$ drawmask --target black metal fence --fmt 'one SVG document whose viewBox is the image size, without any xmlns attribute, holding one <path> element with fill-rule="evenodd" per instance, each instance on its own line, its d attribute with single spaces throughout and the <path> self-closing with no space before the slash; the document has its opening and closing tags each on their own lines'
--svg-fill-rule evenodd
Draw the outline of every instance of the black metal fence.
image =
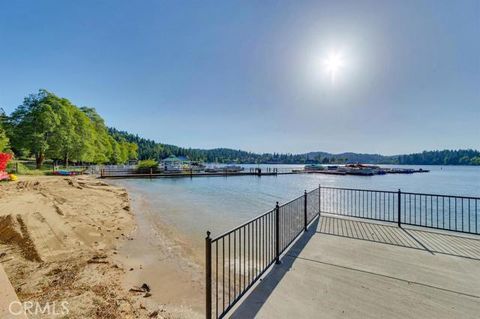
<svg viewBox="0 0 480 319">
<path fill-rule="evenodd" d="M 339 215 L 384 221 L 407 225 L 411 225 L 467 233 L 480 234 L 479 216 L 480 212 L 480 197 L 472 197 L 419 193 L 403 192 L 399 190 L 395 192 L 391 191 L 368 190 L 328 187 L 320 187 L 321 206 L 321 212 Z"/>
<path fill-rule="evenodd" d="M 280 260 L 280 256 L 298 236 L 306 230 L 309 223 L 322 213 L 397 223 L 400 227 L 403 224 L 476 234 L 480 234 L 479 230 L 480 198 L 457 196 L 389 191 L 326 187 L 319 187 L 281 206 L 277 204 L 275 208 L 213 239 L 207 231 L 206 246 L 206 318 L 222 318 L 272 265 Z"/>
<path fill-rule="evenodd" d="M 206 277 L 207 285 L 206 289 L 207 301 L 206 318 L 222 318 L 248 290 L 268 269 L 273 264 L 279 261 L 280 256 L 295 239 L 299 235 L 306 230 L 308 225 L 319 214 L 319 188 L 280 206 L 277 204 L 275 208 L 223 234 L 212 239 L 208 231 L 206 241 Z"/>
<path fill-rule="evenodd" d="M 321 207 L 321 212 L 339 215 L 369 219 L 391 222 L 398 222 L 398 199 L 397 201 L 398 192 L 389 191 L 369 190 L 341 188 L 329 187 L 320 187 Z"/>
</svg>

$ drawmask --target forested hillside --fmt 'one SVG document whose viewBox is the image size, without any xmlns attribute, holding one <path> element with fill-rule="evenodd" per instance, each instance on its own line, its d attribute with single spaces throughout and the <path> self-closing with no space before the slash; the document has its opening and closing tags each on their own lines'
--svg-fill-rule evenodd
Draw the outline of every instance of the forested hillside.
<svg viewBox="0 0 480 319">
<path fill-rule="evenodd" d="M 445 150 L 441 151 L 426 151 L 419 153 L 398 156 L 398 164 L 409 164 L 442 165 L 480 165 L 480 152 L 475 150 Z"/>
<path fill-rule="evenodd" d="M 337 154 L 333 154 L 325 152 L 312 152 L 304 154 L 288 154 L 270 153 L 258 154 L 244 151 L 225 148 L 219 148 L 207 150 L 201 149 L 182 148 L 177 146 L 160 143 L 109 127 L 109 131 L 112 136 L 134 143 L 138 145 L 138 153 L 139 159 L 155 159 L 159 160 L 171 155 L 184 156 L 196 161 L 226 163 L 271 163 L 294 164 L 319 163 L 328 164 L 358 163 L 379 164 L 403 164 L 426 165 L 480 165 L 480 152 L 472 150 L 450 150 L 426 152 L 415 154 L 391 156 L 385 156 L 378 154 L 366 154 L 349 152 Z"/>
<path fill-rule="evenodd" d="M 68 100 L 45 90 L 41 90 L 36 94 L 30 94 L 9 116 L 0 110 L 0 151 L 11 150 L 18 158 L 33 156 L 39 168 L 47 158 L 62 163 L 75 162 L 109 164 L 120 164 L 132 159 L 151 159 L 160 160 L 171 155 L 184 156 L 194 161 L 225 163 L 271 163 L 294 164 L 321 163 L 327 164 L 356 163 L 385 164 L 446 165 L 480 165 L 480 152 L 473 150 L 454 150 L 432 151 L 406 155 L 388 156 L 377 154 L 362 154 L 349 152 L 338 154 L 322 152 L 312 152 L 304 154 L 255 153 L 225 148 L 205 149 L 184 148 L 172 145 L 160 143 L 114 128 L 107 128 L 102 118 L 93 107 L 78 107 Z"/>
</svg>

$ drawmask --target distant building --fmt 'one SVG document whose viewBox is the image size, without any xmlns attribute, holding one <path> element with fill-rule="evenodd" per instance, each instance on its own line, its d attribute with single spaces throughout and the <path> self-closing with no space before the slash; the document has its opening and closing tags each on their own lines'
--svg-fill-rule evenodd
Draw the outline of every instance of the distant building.
<svg viewBox="0 0 480 319">
<path fill-rule="evenodd" d="M 162 165 L 164 170 L 168 172 L 178 172 L 182 170 L 184 165 L 188 163 L 188 159 L 185 157 L 177 157 L 173 155 L 170 156 L 162 160 Z"/>
</svg>

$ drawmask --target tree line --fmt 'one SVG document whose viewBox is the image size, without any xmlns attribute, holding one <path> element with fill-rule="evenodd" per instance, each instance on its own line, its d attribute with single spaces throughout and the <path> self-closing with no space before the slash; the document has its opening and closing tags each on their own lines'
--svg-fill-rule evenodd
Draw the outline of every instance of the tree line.
<svg viewBox="0 0 480 319">
<path fill-rule="evenodd" d="M 421 153 L 418 153 L 406 155 L 398 155 L 398 164 L 428 165 L 480 165 L 480 152 L 475 150 L 444 150 L 440 151 L 425 151 Z"/>
<path fill-rule="evenodd" d="M 269 153 L 261 154 L 225 148 L 219 148 L 207 150 L 201 149 L 184 148 L 172 145 L 159 143 L 124 131 L 120 131 L 114 128 L 109 128 L 109 133 L 118 138 L 122 138 L 138 145 L 138 158 L 142 160 L 150 159 L 154 159 L 158 161 L 171 155 L 182 156 L 188 157 L 190 160 L 197 161 L 215 163 L 225 163 L 254 164 L 258 163 L 269 164 L 335 164 L 358 163 L 381 164 L 402 164 L 425 165 L 480 165 L 480 152 L 473 150 L 455 150 L 433 151 L 415 154 L 388 156 L 376 154 L 349 153 L 334 154 L 323 152 L 312 152 L 304 154 L 291 154 Z"/>
<path fill-rule="evenodd" d="M 35 94 L 28 95 L 21 104 L 9 116 L 0 110 L 0 151 L 10 150 L 18 157 L 34 157 L 39 169 L 46 158 L 67 164 L 73 162 L 108 164 L 121 164 L 133 159 L 153 159 L 158 161 L 171 155 L 184 156 L 194 161 L 217 163 L 237 163 L 241 164 L 252 163 L 279 164 L 312 164 L 316 163 L 331 164 L 358 163 L 385 164 L 442 165 L 480 165 L 480 152 L 475 150 L 456 150 L 428 151 L 408 155 L 384 156 L 377 154 L 368 154 L 350 153 L 334 154 L 323 152 L 312 152 L 304 154 L 256 153 L 225 148 L 205 149 L 182 148 L 174 145 L 164 144 L 113 128 L 107 128 L 102 118 L 93 107 L 77 107 L 68 100 L 45 90 L 40 90 Z"/>
<path fill-rule="evenodd" d="M 63 162 L 66 166 L 70 162 L 113 164 L 125 163 L 130 159 L 137 158 L 137 145 L 118 136 L 114 136 L 109 133 L 104 121 L 94 108 L 86 107 L 78 107 L 65 98 L 61 98 L 46 90 L 40 90 L 35 94 L 31 94 L 26 97 L 21 105 L 16 108 L 9 116 L 2 111 L 0 125 L 0 152 L 9 149 L 18 157 L 24 158 L 30 156 L 35 158 L 37 168 L 41 168 L 46 158 L 51 159 L 55 162 Z"/>
<path fill-rule="evenodd" d="M 158 143 L 152 140 L 143 138 L 135 134 L 132 134 L 124 131 L 120 131 L 114 128 L 109 128 L 109 132 L 114 136 L 123 138 L 128 141 L 138 145 L 138 157 L 140 160 L 151 159 L 160 160 L 172 155 L 186 157 L 193 161 L 213 163 L 236 163 L 240 164 L 257 163 L 267 163 L 271 164 L 278 163 L 287 164 L 310 163 L 317 162 L 309 157 L 307 154 L 291 154 L 269 153 L 260 154 L 251 152 L 226 148 L 204 149 L 184 148 L 173 145 Z"/>
</svg>

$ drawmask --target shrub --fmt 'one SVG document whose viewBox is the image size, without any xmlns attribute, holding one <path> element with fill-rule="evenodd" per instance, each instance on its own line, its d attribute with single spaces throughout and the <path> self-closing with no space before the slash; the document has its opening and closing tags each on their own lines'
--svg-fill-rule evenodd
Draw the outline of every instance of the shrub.
<svg viewBox="0 0 480 319">
<path fill-rule="evenodd" d="M 147 159 L 149 160 L 143 160 L 138 162 L 136 169 L 138 173 L 149 173 L 151 169 L 153 173 L 158 172 L 159 169 L 158 166 L 159 165 L 157 161 L 152 159 Z"/>
</svg>

